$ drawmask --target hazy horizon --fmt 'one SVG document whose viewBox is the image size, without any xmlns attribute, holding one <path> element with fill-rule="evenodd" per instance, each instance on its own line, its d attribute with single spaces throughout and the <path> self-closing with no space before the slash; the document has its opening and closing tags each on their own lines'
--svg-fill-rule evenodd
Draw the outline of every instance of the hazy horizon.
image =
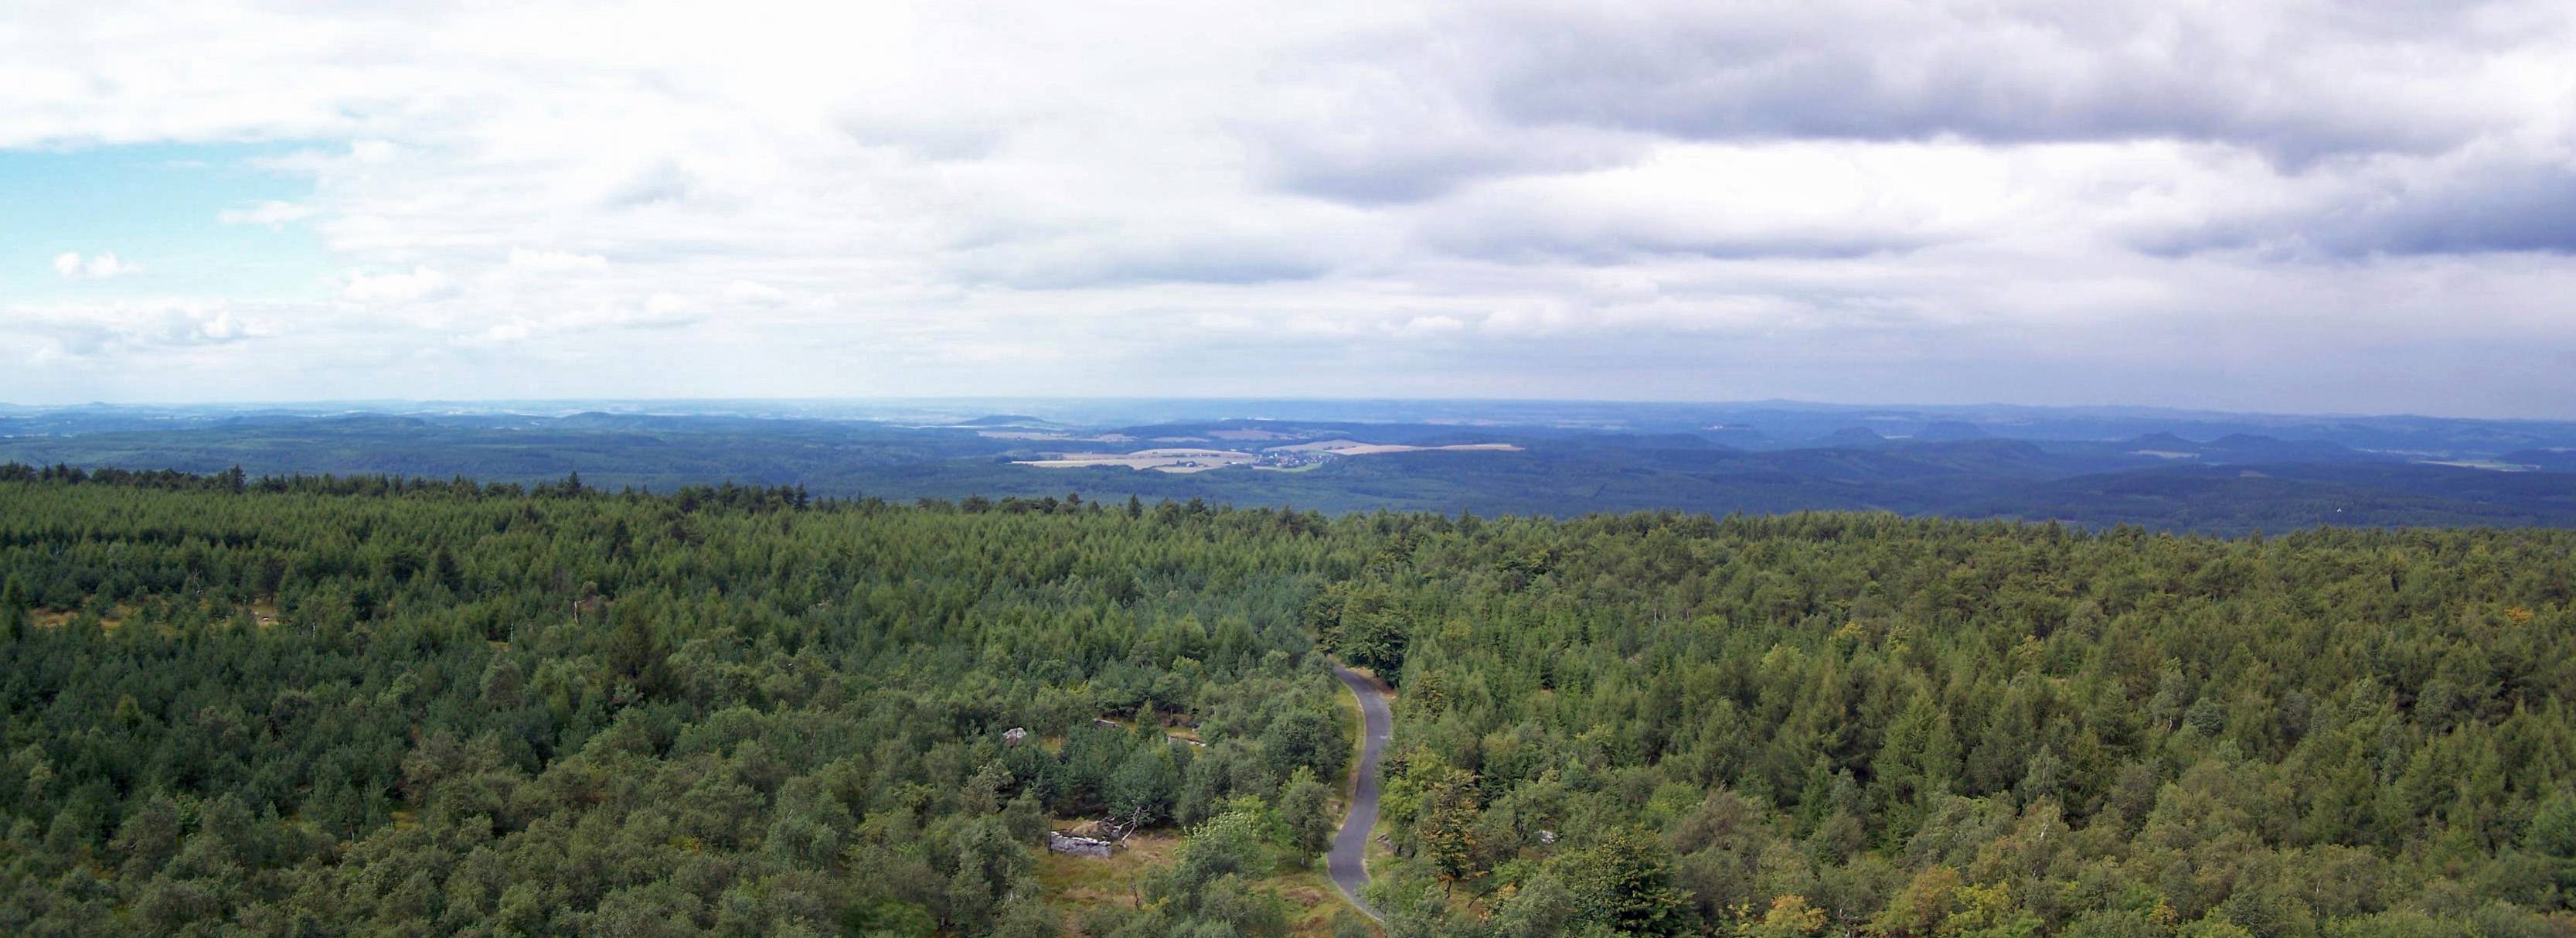
<svg viewBox="0 0 2576 938">
<path fill-rule="evenodd" d="M 1226 404 L 1230 403 L 1471 405 L 1544 404 L 1673 407 L 1724 409 L 1772 407 L 1849 410 L 1934 411 L 2023 410 L 2046 412 L 2159 414 L 2178 416 L 2456 420 L 2460 421 L 2566 423 L 2576 418 L 2534 417 L 2494 417 L 2424 412 L 2369 412 L 2240 410 L 2099 402 L 2031 404 L 1987 400 L 1954 402 L 1904 401 L 1834 401 L 1787 398 L 1730 399 L 1559 397 L 1217 396 L 1090 395 L 892 395 L 868 396 L 754 397 L 552 397 L 275 399 L 86 401 L 43 404 L 0 399 L 0 407 L 49 410 L 95 407 L 146 409 L 223 409 L 412 406 L 446 406 L 499 409 L 514 405 L 760 405 L 827 405 L 971 404 L 1122 403 Z"/>
</svg>

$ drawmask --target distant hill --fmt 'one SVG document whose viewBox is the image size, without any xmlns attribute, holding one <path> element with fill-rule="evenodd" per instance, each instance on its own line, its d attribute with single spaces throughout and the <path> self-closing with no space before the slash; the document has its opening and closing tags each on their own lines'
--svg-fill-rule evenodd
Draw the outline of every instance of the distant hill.
<svg viewBox="0 0 2576 938">
<path fill-rule="evenodd" d="M 1963 421 L 1937 421 L 1923 427 L 1913 434 L 1914 439 L 1929 442 L 1943 442 L 1991 438 L 1992 434 L 1976 424 Z"/>
<path fill-rule="evenodd" d="M 2143 435 L 2127 441 L 2126 445 L 2136 451 L 2166 453 L 2199 454 L 2203 445 L 2170 433 L 2159 432 Z"/>
<path fill-rule="evenodd" d="M 1872 429 L 1864 427 L 1850 427 L 1834 431 L 1815 441 L 1816 445 L 1828 447 L 1846 446 L 1871 447 L 1887 445 L 1891 442 L 1888 438 Z"/>
<path fill-rule="evenodd" d="M 1716 412 L 1677 405 L 1401 404 L 1436 420 L 1371 423 L 1366 403 L 1339 402 L 1310 419 L 1285 402 L 1225 404 L 1232 413 L 1286 413 L 1292 418 L 1120 421 L 1147 406 L 1098 404 L 1086 419 L 1020 406 L 970 418 L 920 416 L 960 409 L 892 408 L 884 421 L 801 404 L 816 417 L 750 407 L 616 405 L 504 412 L 435 408 L 379 413 L 341 408 L 35 410 L 0 413 L 0 461 L 216 473 L 238 464 L 253 475 L 303 473 L 550 482 L 577 471 L 590 486 L 668 489 L 695 484 L 803 485 L 817 495 L 898 499 L 1065 495 L 1291 506 L 1337 512 L 1381 509 L 1563 516 L 1645 510 L 1765 514 L 1826 508 L 2027 519 L 2226 533 L 2331 525 L 2576 525 L 2576 429 L 2547 424 L 2360 418 L 2350 432 L 2286 418 L 2199 418 L 2158 425 L 2131 414 L 1959 412 L 1811 407 Z M 1015 464 L 1066 446 L 1056 436 L 1100 447 L 1203 445 L 1250 450 L 1330 438 L 1415 446 L 1504 443 L 1518 451 L 1418 452 L 1318 459 L 1274 471 L 1237 467 L 1179 476 L 1112 466 L 1046 470 Z M 2544 440 L 2550 445 L 2375 452 L 2347 443 L 2430 433 L 2461 440 Z M 2065 440 L 2052 432 L 2145 428 L 2142 432 Z M 2288 438 L 2255 431 L 2268 424 L 2288 432 L 2345 433 L 2341 438 Z M 962 428 L 1040 428 L 1044 435 L 969 432 Z M 1911 427 L 1921 432 L 1892 440 L 1875 427 Z"/>
</svg>

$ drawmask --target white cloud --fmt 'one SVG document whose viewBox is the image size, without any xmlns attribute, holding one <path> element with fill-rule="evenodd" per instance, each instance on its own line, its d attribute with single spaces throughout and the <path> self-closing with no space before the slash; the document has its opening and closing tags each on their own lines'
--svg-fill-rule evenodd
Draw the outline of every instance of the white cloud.
<svg viewBox="0 0 2576 938">
<path fill-rule="evenodd" d="M 647 298 L 643 308 L 644 315 L 633 321 L 640 324 L 677 325 L 695 321 L 699 304 L 685 298 L 670 293 L 657 293 Z"/>
<path fill-rule="evenodd" d="M 107 303 L 0 305 L 0 360 L 6 360 L 14 348 L 21 360 L 31 362 L 74 360 L 112 363 L 120 356 L 167 356 L 198 348 L 225 345 L 273 334 L 275 324 L 259 313 L 246 312 L 225 301 L 176 299 Z"/>
<path fill-rule="evenodd" d="M 724 296 L 733 303 L 761 306 L 769 306 L 785 302 L 788 297 L 787 293 L 779 288 L 748 280 L 734 280 L 725 287 Z"/>
<path fill-rule="evenodd" d="M 402 155 L 402 149 L 397 145 L 389 141 L 378 139 L 362 139 L 351 142 L 349 150 L 351 160 L 365 164 L 382 164 L 391 162 Z"/>
<path fill-rule="evenodd" d="M 440 271 L 424 266 L 416 266 L 408 272 L 373 274 L 354 272 L 348 275 L 343 290 L 345 299 L 360 303 L 405 303 L 448 296 L 456 289 L 453 279 Z"/>
<path fill-rule="evenodd" d="M 248 224 L 277 228 L 289 223 L 308 219 L 314 214 L 314 209 L 308 205 L 271 200 L 261 202 L 249 208 L 225 210 L 219 213 L 218 220 L 224 224 Z"/>
<path fill-rule="evenodd" d="M 523 319 L 514 319 L 508 322 L 497 324 L 487 328 L 474 338 L 476 342 L 487 344 L 516 342 L 525 340 L 533 334 L 536 328 L 535 324 Z"/>
<path fill-rule="evenodd" d="M 596 271 L 607 268 L 607 260 L 601 256 L 564 251 L 536 250 L 514 247 L 508 255 L 507 266 L 513 269 L 540 272 Z"/>
<path fill-rule="evenodd" d="M 160 141 L 301 140 L 266 166 L 308 176 L 312 195 L 222 212 L 226 224 L 309 225 L 343 269 L 338 299 L 289 316 L 297 343 L 320 343 L 437 394 L 1360 393 L 2102 400 L 2564 413 L 2576 378 L 2462 372 L 2418 403 L 2367 404 L 2377 385 L 2341 372 L 2506 345 L 2548 362 L 2576 353 L 2576 325 L 2550 313 L 2576 254 L 2576 12 L 2549 0 L 2447 4 L 1975 2 L 1380 2 L 1141 4 L 673 4 L 623 8 L 611 33 L 585 2 L 318 10 L 290 0 L 217 1 L 128 10 L 53 5 L 0 23 L 0 147 L 77 148 Z M 329 396 L 373 389 L 380 379 L 275 359 L 198 382 Z M 2306 383 L 2251 379 L 2202 353 L 2232 347 Z M 105 254 L 56 262 L 68 278 L 132 269 Z M 527 368 L 537 356 L 601 356 L 615 368 Z M 227 346 L 279 356 L 321 346 L 262 341 Z M 2084 367 L 1991 368 L 2042 353 Z M 0 377 L 0 399 L 58 393 Z"/>
<path fill-rule="evenodd" d="M 1420 339 L 1452 335 L 1465 331 L 1466 325 L 1460 319 L 1445 315 L 1412 317 L 1386 330 L 1389 335 L 1403 339 Z"/>
<path fill-rule="evenodd" d="M 123 261 L 113 252 L 104 252 L 86 257 L 76 252 L 65 252 L 53 257 L 52 268 L 61 278 L 96 280 L 112 278 L 138 272 L 142 269 L 139 265 Z"/>
</svg>

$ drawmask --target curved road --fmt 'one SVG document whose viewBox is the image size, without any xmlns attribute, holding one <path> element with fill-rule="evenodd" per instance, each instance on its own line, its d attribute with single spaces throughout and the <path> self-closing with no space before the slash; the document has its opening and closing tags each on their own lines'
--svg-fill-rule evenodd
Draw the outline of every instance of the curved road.
<svg viewBox="0 0 2576 938">
<path fill-rule="evenodd" d="M 1363 713 L 1364 733 L 1362 753 L 1347 815 L 1327 854 L 1327 870 L 1335 885 L 1355 907 L 1375 921 L 1383 919 L 1359 897 L 1369 880 L 1364 861 L 1367 845 L 1377 817 L 1380 791 L 1379 763 L 1383 748 L 1391 736 L 1391 717 L 1384 694 L 1376 682 L 1335 663 L 1334 670 L 1359 703 Z"/>
</svg>

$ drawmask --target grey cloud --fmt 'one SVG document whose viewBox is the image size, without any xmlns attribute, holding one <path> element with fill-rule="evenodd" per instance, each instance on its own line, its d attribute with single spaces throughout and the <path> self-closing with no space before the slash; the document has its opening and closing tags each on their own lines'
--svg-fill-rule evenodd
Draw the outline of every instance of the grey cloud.
<svg viewBox="0 0 2576 938">
<path fill-rule="evenodd" d="M 2245 146 L 2288 168 L 2355 153 L 2439 154 L 2528 119 L 2482 93 L 2479 71 L 2495 54 L 2551 50 L 2566 24 L 2414 1 L 2347 6 L 2301 17 L 2259 4 L 2190 8 L 2157 4 L 2043 3 L 2011 6 L 1943 3 L 1650 3 L 1475 5 L 1426 19 L 1400 41 L 1372 34 L 1316 50 L 1280 77 L 1286 86 L 1236 120 L 1262 179 L 1283 190 L 1365 206 L 1420 202 L 1477 179 L 1611 167 L 1635 159 L 1660 139 L 1748 142 L 1826 139 L 1887 142 L 1956 139 L 2002 144 L 2173 139 Z M 2543 4 L 2497 3 L 2489 7 L 2540 11 Z"/>
<path fill-rule="evenodd" d="M 1620 7 L 1566 7 L 1487 21 L 1478 37 L 1495 61 L 1490 97 L 1495 109 L 1518 121 L 1591 124 L 1703 139 L 1834 138 L 1901 141 L 1948 136 L 1999 142 L 2163 138 L 2222 141 L 2253 147 L 2293 164 L 2344 151 L 2438 151 L 2492 127 L 2470 101 L 2444 100 L 2436 76 L 2374 75 L 2370 70 L 2443 57 L 2446 36 L 2437 31 L 2394 38 L 2336 22 L 2271 24 L 2233 4 L 2191 10 L 2163 5 L 2041 5 L 1998 16 L 1988 8 L 1931 4 L 1819 4 L 1800 16 L 1730 5 L 1663 8 L 1645 16 Z M 2412 99 L 2388 100 L 2384 94 L 2402 85 Z"/>
<path fill-rule="evenodd" d="M 2257 249 L 2285 255 L 2319 255 L 2348 258 L 2375 255 L 2453 255 L 2504 252 L 2576 253 L 2576 164 L 2484 161 L 2470 165 L 2420 169 L 2407 179 L 2354 182 L 2319 203 L 2251 217 L 2225 218 L 2205 226 L 2140 239 L 2138 248 L 2168 256 L 2208 251 Z"/>
<path fill-rule="evenodd" d="M 1001 128 L 958 120 L 900 117 L 853 111 L 839 120 L 839 129 L 853 141 L 863 146 L 894 148 L 921 159 L 933 161 L 977 160 L 994 152 L 1009 136 Z"/>
<path fill-rule="evenodd" d="M 1710 259 L 1848 259 L 1915 250 L 1935 244 L 1936 240 L 1904 233 L 1828 232 L 1786 232 L 1751 234 L 1701 234 L 1671 230 L 1571 231 L 1530 228 L 1517 229 L 1468 225 L 1443 227 L 1427 233 L 1425 241 L 1448 255 L 1504 263 L 1564 261 L 1597 266 L 1618 265 L 1656 257 L 1692 257 Z"/>
<path fill-rule="evenodd" d="M 1444 194 L 1466 181 L 1488 176 L 1561 171 L 1614 164 L 1637 151 L 1636 147 L 1605 143 L 1594 145 L 1527 146 L 1511 139 L 1430 141 L 1404 136 L 1398 127 L 1396 135 L 1359 141 L 1333 141 L 1292 134 L 1279 134 L 1265 141 L 1263 156 L 1268 181 L 1286 191 L 1366 206 L 1416 202 Z"/>
<path fill-rule="evenodd" d="M 1798 174 L 1808 160 L 1790 158 L 1645 167 L 1606 180 L 1580 175 L 1485 184 L 1434 205 L 1415 227 L 1419 244 L 1443 255 L 1506 263 L 1568 261 L 1588 265 L 1615 265 L 1662 257 L 1721 259 L 1836 259 L 1909 251 L 1977 235 L 1976 231 L 1942 219 L 1937 208 L 1885 189 L 1884 176 L 1866 172 Z"/>
<path fill-rule="evenodd" d="M 629 208 L 686 200 L 699 182 L 675 161 L 665 160 L 646 169 L 610 191 L 602 200 L 603 208 Z"/>
<path fill-rule="evenodd" d="M 1336 62 L 1301 70 L 1302 81 L 1265 115 L 1235 119 L 1234 133 L 1245 142 L 1260 179 L 1285 191 L 1366 206 L 1414 202 L 1444 194 L 1463 182 L 1484 177 L 1571 171 L 1614 166 L 1640 157 L 1650 141 L 1636 135 L 1576 127 L 1518 126 L 1498 119 L 1464 97 L 1458 84 L 1412 75 L 1374 60 Z"/>
<path fill-rule="evenodd" d="M 2343 252 L 2382 251 L 2393 253 L 2470 253 L 2488 251 L 2538 251 L 2565 254 L 2576 253 L 2576 173 L 2565 166 L 2524 168 L 2453 180 L 2431 192 L 2409 194 L 2357 224 L 2331 227 L 2317 236 L 2319 241 Z"/>
<path fill-rule="evenodd" d="M 1159 240 L 1108 238 L 1067 238 L 1035 243 L 1012 243 L 964 251 L 952 258 L 947 267 L 965 282 L 1025 289 L 1075 289 L 1173 283 L 1240 285 L 1312 280 L 1331 272 L 1334 264 L 1310 249 L 1276 241 L 1218 236 Z"/>
</svg>

